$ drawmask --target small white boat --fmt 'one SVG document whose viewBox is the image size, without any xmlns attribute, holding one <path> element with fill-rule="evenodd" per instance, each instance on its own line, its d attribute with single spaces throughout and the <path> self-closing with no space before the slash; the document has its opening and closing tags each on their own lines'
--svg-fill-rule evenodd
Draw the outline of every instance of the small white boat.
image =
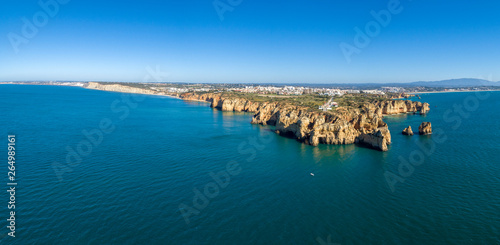
<svg viewBox="0 0 500 245">
<path fill-rule="evenodd" d="M 310 173 L 311 176 L 314 176 L 314 173 Z"/>
</svg>

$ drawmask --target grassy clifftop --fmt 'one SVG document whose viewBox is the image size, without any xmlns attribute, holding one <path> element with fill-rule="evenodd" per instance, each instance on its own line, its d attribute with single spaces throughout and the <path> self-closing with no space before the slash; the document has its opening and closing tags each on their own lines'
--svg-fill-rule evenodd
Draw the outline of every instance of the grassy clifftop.
<svg viewBox="0 0 500 245">
<path fill-rule="evenodd" d="M 294 95 L 286 95 L 266 94 L 266 95 L 250 93 L 232 92 L 223 92 L 219 94 L 225 98 L 240 98 L 249 100 L 255 102 L 272 102 L 285 103 L 298 106 L 310 107 L 312 109 L 316 109 L 330 100 L 331 96 L 320 95 L 316 94 Z M 362 93 L 360 94 L 348 94 L 341 96 L 337 96 L 333 98 L 333 101 L 338 103 L 339 107 L 349 107 L 358 108 L 363 104 L 389 100 L 389 96 L 384 95 L 366 94 Z"/>
</svg>

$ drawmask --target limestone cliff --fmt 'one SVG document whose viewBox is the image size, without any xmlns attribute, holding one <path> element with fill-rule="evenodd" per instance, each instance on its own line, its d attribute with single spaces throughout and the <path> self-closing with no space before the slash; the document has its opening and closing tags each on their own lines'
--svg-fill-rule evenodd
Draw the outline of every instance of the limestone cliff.
<svg viewBox="0 0 500 245">
<path fill-rule="evenodd" d="M 200 94 L 186 93 L 179 97 L 187 100 L 198 100 L 210 102 L 212 107 L 225 111 L 242 111 L 255 113 L 251 123 L 256 124 L 275 126 L 276 133 L 285 136 L 294 138 L 301 142 L 315 146 L 319 144 L 351 144 L 355 143 L 383 151 L 387 151 L 391 141 L 391 136 L 387 125 L 382 119 L 384 115 L 403 113 L 428 113 L 429 107 L 427 103 L 398 100 L 378 102 L 374 104 L 368 103 L 356 109 L 339 107 L 335 112 L 314 111 L 307 107 L 295 106 L 273 102 L 254 102 L 241 98 L 224 98 L 219 94 L 208 93 Z"/>
<path fill-rule="evenodd" d="M 121 84 L 105 83 L 89 82 L 85 87 L 89 89 L 102 90 L 106 91 L 119 92 L 127 93 L 146 94 L 152 94 L 165 95 L 165 93 L 159 93 L 150 89 L 127 86 Z"/>
<path fill-rule="evenodd" d="M 382 109 L 382 113 L 387 115 L 403 113 L 411 113 L 409 112 L 424 114 L 428 113 L 430 109 L 428 103 L 424 103 L 407 100 L 392 100 L 388 101 L 379 102 L 378 107 Z"/>
<path fill-rule="evenodd" d="M 414 94 L 400 93 L 395 93 L 397 94 L 393 94 L 388 97 L 391 99 L 408 99 L 412 97 L 416 97 L 415 96 Z"/>
</svg>

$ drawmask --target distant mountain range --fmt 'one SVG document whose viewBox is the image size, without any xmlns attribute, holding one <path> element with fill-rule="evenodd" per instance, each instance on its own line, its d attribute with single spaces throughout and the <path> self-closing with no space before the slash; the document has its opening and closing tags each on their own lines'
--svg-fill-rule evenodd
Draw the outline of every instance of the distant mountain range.
<svg viewBox="0 0 500 245">
<path fill-rule="evenodd" d="M 373 89 L 381 87 L 423 87 L 446 88 L 475 87 L 488 86 L 488 87 L 493 86 L 500 87 L 500 82 L 493 82 L 486 80 L 482 79 L 466 78 L 460 79 L 453 79 L 438 81 L 423 81 L 404 83 L 342 83 L 320 84 L 292 84 L 302 86 L 323 87 L 331 87 L 352 88 Z M 278 83 L 274 83 L 271 85 L 281 85 Z"/>
<path fill-rule="evenodd" d="M 464 78 L 462 79 L 454 79 L 438 81 L 421 81 L 409 83 L 406 84 L 410 86 L 435 87 L 465 87 L 486 86 L 500 86 L 500 82 L 493 82 L 482 79 Z"/>
</svg>

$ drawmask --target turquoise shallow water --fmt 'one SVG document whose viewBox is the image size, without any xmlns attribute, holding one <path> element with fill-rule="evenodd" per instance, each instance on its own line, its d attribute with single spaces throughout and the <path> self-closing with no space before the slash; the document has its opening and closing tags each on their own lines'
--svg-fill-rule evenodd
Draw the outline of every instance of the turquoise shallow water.
<svg viewBox="0 0 500 245">
<path fill-rule="evenodd" d="M 500 113 L 500 92 L 485 94 L 466 93 L 424 94 L 421 99 L 432 104 L 429 115 L 401 115 L 385 117 L 393 136 L 389 152 L 380 152 L 352 145 L 312 147 L 275 135 L 270 128 L 249 124 L 252 114 L 222 112 L 211 109 L 207 103 L 183 101 L 164 97 L 150 96 L 133 97 L 123 94 L 69 87 L 0 85 L 0 136 L 6 147 L 0 147 L 0 155 L 7 156 L 7 134 L 16 134 L 17 148 L 16 238 L 5 237 L 6 227 L 0 232 L 0 244 L 322 244 L 317 241 L 345 244 L 500 244 Z M 85 149 L 81 143 L 88 141 L 82 130 L 93 132 L 103 120 L 112 123 L 113 131 L 103 135 L 101 142 Z M 415 132 L 422 121 L 430 121 L 440 135 L 407 137 L 399 133 L 410 124 Z M 233 174 L 218 187 L 210 174 L 226 170 L 229 164 Z M 8 194 L 3 193 L 0 203 L 2 227 L 6 226 Z M 80 146 L 88 155 L 67 159 L 68 153 Z M 211 198 L 199 198 L 195 207 L 192 198 L 207 187 Z M 180 212 L 194 209 L 188 225 Z M 399 176 L 393 190 L 388 183 L 387 176 Z M 466 103 L 463 112 L 446 112 Z M 412 162 L 411 169 L 399 168 L 405 161 Z M 2 175 L 6 184 L 7 164 L 5 160 Z M 435 149 L 431 152 L 424 150 L 430 146 Z"/>
</svg>

